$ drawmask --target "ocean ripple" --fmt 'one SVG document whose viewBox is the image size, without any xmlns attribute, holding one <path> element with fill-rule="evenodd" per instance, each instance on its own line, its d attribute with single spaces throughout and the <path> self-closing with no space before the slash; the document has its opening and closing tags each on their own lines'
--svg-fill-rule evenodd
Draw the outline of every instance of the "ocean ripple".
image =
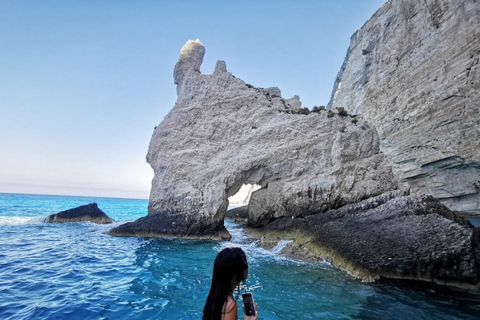
<svg viewBox="0 0 480 320">
<path fill-rule="evenodd" d="M 199 319 L 209 290 L 214 258 L 221 249 L 230 246 L 240 246 L 245 249 L 251 266 L 247 286 L 252 291 L 259 306 L 262 319 L 471 319 L 478 319 L 480 295 L 476 293 L 433 287 L 423 287 L 395 282 L 363 283 L 326 264 L 305 263 L 282 257 L 279 253 L 286 242 L 280 242 L 272 250 L 265 250 L 248 241 L 241 228 L 231 222 L 226 224 L 233 236 L 232 241 L 218 242 L 169 239 L 121 238 L 105 234 L 113 225 L 98 225 L 87 222 L 56 224 L 43 224 L 39 219 L 54 209 L 37 208 L 30 201 L 31 215 L 0 217 L 0 320 L 33 319 L 37 320 L 66 319 Z M 112 212 L 129 205 L 127 200 L 121 200 L 118 209 L 114 208 L 115 200 L 109 202 Z M 130 211 L 137 212 L 139 202 L 134 202 Z M 135 215 L 125 215 L 124 220 L 135 219 Z M 10 211 L 3 201 L 3 212 Z M 63 203 L 54 208 L 67 206 Z M 57 196 L 54 201 L 62 201 Z"/>
</svg>

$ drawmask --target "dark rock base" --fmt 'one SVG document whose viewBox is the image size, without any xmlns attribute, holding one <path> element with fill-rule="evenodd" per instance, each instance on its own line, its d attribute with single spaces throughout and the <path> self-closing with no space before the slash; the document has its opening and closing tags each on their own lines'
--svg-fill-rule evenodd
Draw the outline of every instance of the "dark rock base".
<svg viewBox="0 0 480 320">
<path fill-rule="evenodd" d="M 260 229 L 247 229 L 247 233 L 265 243 L 282 239 L 292 239 L 296 241 L 287 246 L 282 253 L 299 258 L 312 261 L 323 259 L 359 278 L 369 281 L 385 278 L 424 281 L 444 285 L 470 289 L 480 287 L 480 228 L 475 228 L 467 221 L 454 213 L 432 197 L 397 196 L 392 192 L 353 205 L 303 218 L 290 219 L 280 218 Z"/>
<path fill-rule="evenodd" d="M 162 238 L 175 237 L 189 239 L 223 240 L 230 240 L 231 236 L 227 230 L 223 225 L 219 226 L 215 226 L 192 224 L 188 224 L 188 228 L 183 227 L 186 225 L 184 221 L 178 221 L 179 219 L 184 220 L 185 217 L 178 215 L 153 215 L 138 219 L 134 221 L 123 224 L 110 230 L 109 234 L 114 236 L 135 237 L 147 237 Z"/>
</svg>

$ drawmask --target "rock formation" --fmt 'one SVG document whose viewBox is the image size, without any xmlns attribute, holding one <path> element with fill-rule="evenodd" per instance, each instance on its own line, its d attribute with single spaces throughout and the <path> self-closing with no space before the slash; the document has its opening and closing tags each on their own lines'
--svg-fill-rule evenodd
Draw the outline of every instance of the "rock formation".
<svg viewBox="0 0 480 320">
<path fill-rule="evenodd" d="M 390 0 L 379 9 L 366 24 L 352 36 L 345 61 L 337 77 L 329 106 L 334 109 L 341 106 L 353 114 L 362 114 L 363 118 L 373 125 L 379 133 L 381 150 L 391 162 L 395 171 L 414 194 L 427 194 L 435 196 L 452 209 L 469 214 L 480 214 L 480 26 L 480 6 L 477 0 Z"/>
<path fill-rule="evenodd" d="M 148 216 L 112 229 L 110 234 L 120 236 L 145 236 L 152 237 L 175 236 L 190 238 L 229 239 L 229 234 L 223 225 L 229 197 L 235 194 L 243 184 L 258 184 L 262 188 L 253 192 L 247 209 L 248 223 L 264 234 L 275 232 L 298 239 L 304 238 L 311 251 L 356 275 L 365 279 L 391 278 L 420 280 L 463 287 L 478 287 L 480 280 L 480 232 L 432 197 L 408 196 L 406 191 L 398 190 L 398 182 L 380 150 L 378 132 L 361 117 L 351 117 L 342 112 L 320 111 L 308 113 L 303 110 L 298 97 L 283 99 L 278 88 L 255 88 L 227 72 L 225 61 L 219 61 L 213 74 L 207 76 L 199 72 L 205 50 L 199 40 L 186 42 L 174 71 L 178 97 L 175 106 L 155 130 L 150 143 L 147 160 L 154 170 Z"/>
<path fill-rule="evenodd" d="M 475 228 L 466 220 L 458 216 L 431 196 L 405 196 L 398 190 L 354 204 L 345 206 L 339 209 L 295 219 L 281 218 L 274 221 L 260 231 L 263 236 L 272 237 L 272 232 L 284 239 L 297 239 L 295 247 L 304 246 L 308 247 L 308 252 L 315 254 L 320 258 L 330 260 L 334 265 L 346 270 L 355 276 L 368 280 L 384 278 L 418 280 L 465 288 L 480 288 L 480 228 Z"/>
<path fill-rule="evenodd" d="M 85 205 L 75 208 L 60 212 L 56 214 L 49 215 L 45 220 L 46 223 L 52 223 L 75 222 L 89 221 L 91 222 L 101 224 L 105 224 L 112 223 L 113 220 L 106 215 L 103 211 L 99 209 L 96 203 L 90 203 L 92 204 Z"/>
<path fill-rule="evenodd" d="M 229 197 L 235 194 L 243 184 L 259 184 L 262 188 L 252 194 L 248 211 L 249 225 L 260 226 L 280 217 L 292 217 L 303 216 L 356 202 L 396 188 L 397 182 L 379 150 L 379 140 L 376 131 L 365 121 L 323 111 L 306 115 L 298 112 L 301 105 L 298 96 L 288 99 L 282 98 L 279 88 L 256 88 L 235 77 L 227 71 L 225 62 L 218 60 L 214 73 L 208 76 L 199 72 L 205 50 L 199 40 L 187 42 L 175 67 L 174 80 L 177 85 L 178 99 L 174 107 L 155 130 L 150 143 L 147 160 L 154 170 L 148 216 L 111 230 L 110 234 L 124 236 L 175 236 L 220 239 L 230 238 L 223 224 Z"/>
</svg>

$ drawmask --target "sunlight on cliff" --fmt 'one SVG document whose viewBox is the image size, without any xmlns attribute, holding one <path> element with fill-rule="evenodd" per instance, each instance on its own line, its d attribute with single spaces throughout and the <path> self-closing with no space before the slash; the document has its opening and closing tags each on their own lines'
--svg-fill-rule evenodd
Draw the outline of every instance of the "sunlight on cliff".
<svg viewBox="0 0 480 320">
<path fill-rule="evenodd" d="M 261 188 L 261 186 L 256 184 L 243 184 L 239 191 L 234 195 L 228 198 L 229 202 L 230 205 L 237 206 L 247 205 L 250 199 L 251 193 Z"/>
</svg>

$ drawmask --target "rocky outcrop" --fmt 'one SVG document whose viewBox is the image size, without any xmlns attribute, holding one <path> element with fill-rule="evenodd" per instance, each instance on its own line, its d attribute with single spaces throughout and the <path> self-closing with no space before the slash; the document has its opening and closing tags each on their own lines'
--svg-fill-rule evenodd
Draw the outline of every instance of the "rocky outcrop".
<svg viewBox="0 0 480 320">
<path fill-rule="evenodd" d="M 435 196 L 452 209 L 469 214 L 480 214 L 480 6 L 477 0 L 390 0 L 379 9 L 366 24 L 352 36 L 345 61 L 336 80 L 330 104 L 330 108 L 343 107 L 353 114 L 360 114 L 375 127 L 379 134 L 381 149 L 392 163 L 395 171 L 410 188 L 413 194 L 427 194 Z"/>
<path fill-rule="evenodd" d="M 298 97 L 283 99 L 279 88 L 257 89 L 227 72 L 225 61 L 218 61 L 213 75 L 204 75 L 199 72 L 205 48 L 198 40 L 186 42 L 174 71 L 174 80 L 177 85 L 178 99 L 174 107 L 155 130 L 150 143 L 147 160 L 154 170 L 148 216 L 137 221 L 128 223 L 111 230 L 112 235 L 163 236 L 167 235 L 216 239 L 224 239 L 230 237 L 223 224 L 229 197 L 235 194 L 243 184 L 259 184 L 262 188 L 252 194 L 248 211 L 249 225 L 260 226 L 280 217 L 299 217 L 356 202 L 396 188 L 397 182 L 379 150 L 379 140 L 376 132 L 365 120 L 320 112 L 305 115 L 298 112 L 301 105 Z"/>
<path fill-rule="evenodd" d="M 408 196 L 398 192 L 390 192 L 380 196 L 324 213 L 320 213 L 303 218 L 279 218 L 262 229 L 253 232 L 261 235 L 262 241 L 271 236 L 297 240 L 287 246 L 286 251 L 302 252 L 306 248 L 308 256 L 315 255 L 319 258 L 329 260 L 336 266 L 346 270 L 353 275 L 369 281 L 383 278 L 417 280 L 465 288 L 480 288 L 480 228 L 475 228 L 465 219 L 457 215 L 431 196 Z"/>
<path fill-rule="evenodd" d="M 113 220 L 106 215 L 103 211 L 99 209 L 96 203 L 92 203 L 90 204 L 81 206 L 54 214 L 48 216 L 45 220 L 46 223 L 53 223 L 74 222 L 78 222 L 89 221 L 94 223 L 103 224 L 113 223 Z"/>
</svg>

